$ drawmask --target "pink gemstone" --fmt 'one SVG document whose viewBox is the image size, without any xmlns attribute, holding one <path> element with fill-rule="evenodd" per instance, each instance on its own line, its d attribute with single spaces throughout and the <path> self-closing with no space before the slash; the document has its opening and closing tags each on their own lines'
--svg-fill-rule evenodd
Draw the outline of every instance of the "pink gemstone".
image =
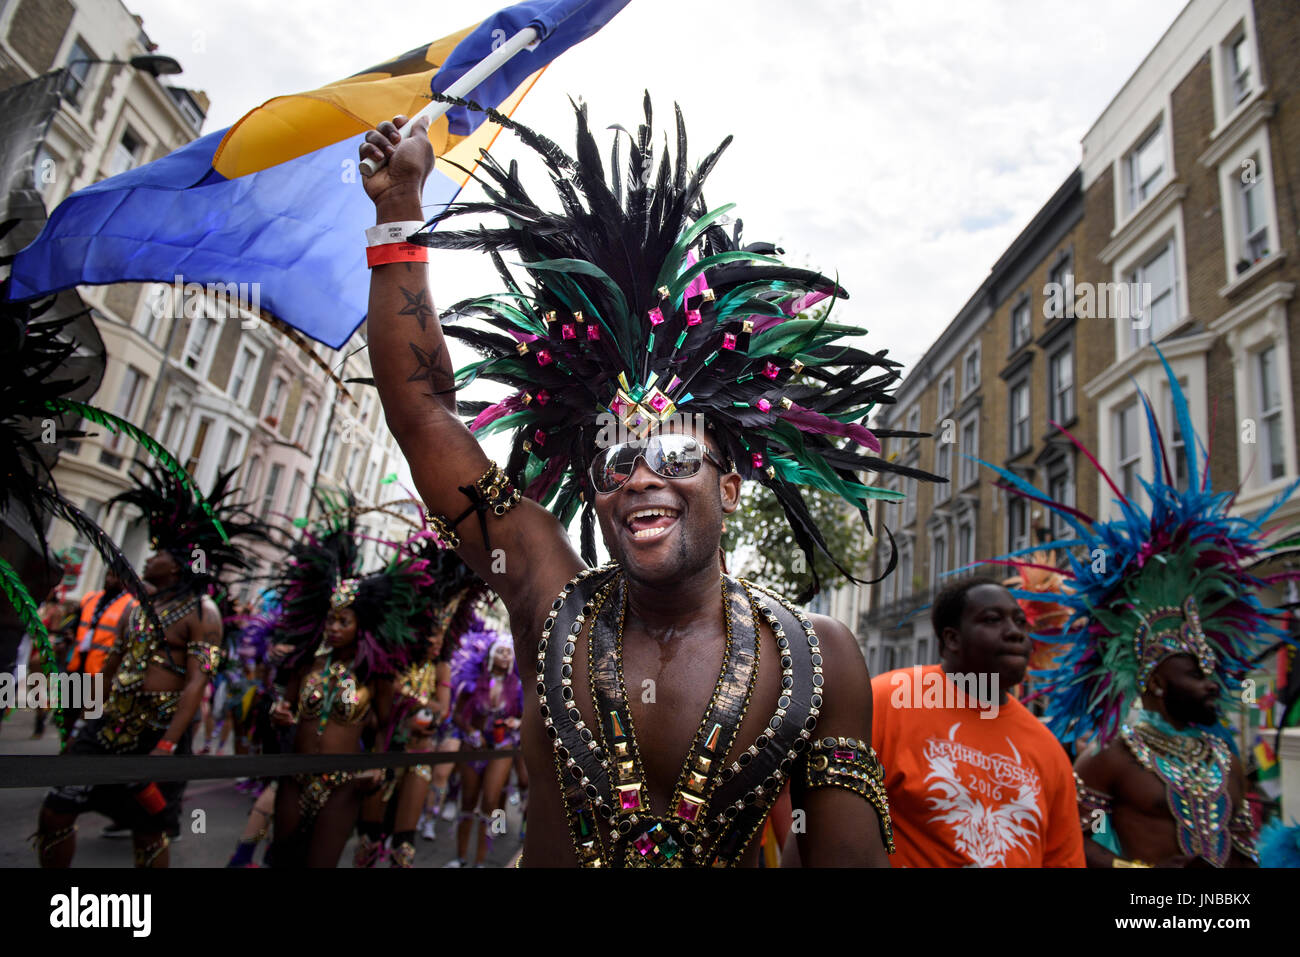
<svg viewBox="0 0 1300 957">
<path fill-rule="evenodd" d="M 536 352 L 538 364 L 544 366 L 550 364 L 553 360 L 549 350 L 545 349 L 541 349 Z"/>
<path fill-rule="evenodd" d="M 621 418 L 624 414 L 627 408 L 625 403 L 620 397 L 615 397 L 612 401 L 609 406 L 610 411 L 615 415 Z"/>
<path fill-rule="evenodd" d="M 702 316 L 700 310 L 696 309 L 688 309 L 686 315 L 686 324 L 690 326 L 699 325 L 702 321 Z"/>
<path fill-rule="evenodd" d="M 622 809 L 626 810 L 633 809 L 640 807 L 640 796 L 639 789 L 628 789 L 620 792 L 620 801 Z"/>
<path fill-rule="evenodd" d="M 837 749 L 833 751 L 833 759 L 840 761 L 852 761 L 855 757 L 855 752 L 851 750 L 845 750 Z"/>
<path fill-rule="evenodd" d="M 539 389 L 536 395 L 535 399 L 539 405 L 545 405 L 549 400 L 550 396 L 548 391 L 544 389 Z"/>
<path fill-rule="evenodd" d="M 677 816 L 686 820 L 693 821 L 696 819 L 701 805 L 690 803 L 683 798 L 679 802 L 677 809 Z"/>
<path fill-rule="evenodd" d="M 593 341 L 599 341 L 601 337 L 599 327 L 595 325 L 587 325 L 587 339 Z"/>
<path fill-rule="evenodd" d="M 663 323 L 665 320 L 661 310 L 657 307 L 656 307 L 649 310 L 649 319 L 652 325 L 657 325 Z"/>
<path fill-rule="evenodd" d="M 764 467 L 765 463 L 764 456 L 760 453 L 752 453 L 752 464 L 755 469 L 760 469 Z"/>
<path fill-rule="evenodd" d="M 546 431 L 539 429 L 535 433 L 534 440 L 539 445 L 544 445 L 546 438 Z"/>
<path fill-rule="evenodd" d="M 723 339 L 722 348 L 730 350 L 735 350 L 737 343 L 737 336 L 733 333 L 725 333 Z"/>
<path fill-rule="evenodd" d="M 656 393 L 649 401 L 651 408 L 657 412 L 662 412 L 667 405 L 669 400 L 663 393 Z"/>
<path fill-rule="evenodd" d="M 562 327 L 562 338 L 566 340 L 576 338 L 576 325 L 572 324 L 564 324 Z"/>
<path fill-rule="evenodd" d="M 681 383 L 683 381 L 677 375 L 673 375 L 665 391 L 669 393 L 673 392 Z"/>
<path fill-rule="evenodd" d="M 770 411 L 771 407 L 770 401 L 764 398 L 757 399 L 756 405 L 762 412 L 766 412 Z"/>
<path fill-rule="evenodd" d="M 652 839 L 647 834 L 643 834 L 634 841 L 634 846 L 638 852 L 644 856 L 648 855 L 655 847 Z"/>
<path fill-rule="evenodd" d="M 780 367 L 769 361 L 764 364 L 763 375 L 770 379 L 776 379 L 780 373 Z"/>
</svg>

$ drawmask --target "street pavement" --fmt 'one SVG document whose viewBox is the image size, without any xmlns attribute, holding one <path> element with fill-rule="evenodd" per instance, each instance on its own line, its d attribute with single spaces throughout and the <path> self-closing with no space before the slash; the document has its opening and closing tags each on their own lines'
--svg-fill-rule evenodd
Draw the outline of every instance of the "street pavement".
<svg viewBox="0 0 1300 957">
<path fill-rule="evenodd" d="M 171 847 L 171 866 L 181 868 L 224 868 L 243 831 L 256 795 L 236 790 L 235 781 L 206 779 L 190 783 L 183 800 L 182 835 Z M 0 787 L 0 868 L 36 867 L 37 861 L 29 839 L 35 830 L 45 789 Z M 80 818 L 74 867 L 132 867 L 132 853 L 130 837 L 102 837 L 100 832 L 109 820 L 98 813 L 87 813 Z M 50 720 L 42 737 L 33 739 L 34 714 L 19 711 L 10 713 L 0 724 L 0 755 L 52 755 L 58 753 L 58 732 Z M 417 837 L 416 867 L 441 867 L 455 857 L 455 823 L 438 819 L 436 840 L 430 841 Z M 486 867 L 507 867 L 520 847 L 520 818 L 518 805 L 507 804 L 507 833 L 493 838 L 486 860 Z M 340 866 L 350 868 L 356 839 L 354 834 L 341 857 Z M 256 858 L 259 863 L 267 845 L 262 843 Z M 223 753 L 231 754 L 229 741 Z"/>
</svg>

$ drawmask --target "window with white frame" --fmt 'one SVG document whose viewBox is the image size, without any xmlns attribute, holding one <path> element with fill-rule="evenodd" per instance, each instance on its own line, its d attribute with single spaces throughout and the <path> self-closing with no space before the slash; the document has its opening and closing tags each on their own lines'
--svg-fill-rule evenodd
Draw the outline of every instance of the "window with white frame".
<svg viewBox="0 0 1300 957">
<path fill-rule="evenodd" d="M 910 544 L 906 543 L 899 548 L 899 559 L 896 571 L 899 577 L 899 599 L 906 599 L 912 594 L 913 562 L 912 549 Z"/>
<path fill-rule="evenodd" d="M 969 394 L 980 385 L 980 362 L 981 356 L 980 347 L 977 342 L 967 350 L 963 359 L 963 397 Z"/>
<path fill-rule="evenodd" d="M 973 520 L 968 517 L 958 524 L 956 567 L 967 567 L 975 562 L 975 532 Z"/>
<path fill-rule="evenodd" d="M 1025 297 L 1013 307 L 1011 318 L 1011 347 L 1013 351 L 1019 348 L 1028 342 L 1032 333 L 1031 303 L 1029 297 Z"/>
<path fill-rule="evenodd" d="M 271 468 L 266 486 L 263 495 L 259 512 L 259 517 L 265 521 L 273 506 L 276 494 L 283 471 L 283 465 L 275 464 Z"/>
<path fill-rule="evenodd" d="M 204 416 L 199 419 L 191 446 L 190 454 L 185 463 L 185 469 L 191 476 L 195 474 L 200 464 L 210 430 L 214 422 L 212 417 Z"/>
<path fill-rule="evenodd" d="M 1256 354 L 1255 359 L 1258 387 L 1257 399 L 1259 411 L 1258 439 L 1262 454 L 1260 463 L 1261 473 L 1267 481 L 1280 479 L 1286 472 L 1283 425 L 1283 413 L 1279 356 L 1276 346 L 1270 345 Z"/>
<path fill-rule="evenodd" d="M 295 470 L 294 476 L 290 488 L 286 508 L 287 514 L 297 517 L 298 512 L 300 495 L 306 480 L 304 473 L 300 470 Z"/>
<path fill-rule="evenodd" d="M 1009 451 L 1012 456 L 1018 455 L 1031 447 L 1030 386 L 1027 379 L 1012 385 L 1010 392 L 1010 414 Z"/>
<path fill-rule="evenodd" d="M 1243 162 L 1243 173 L 1237 179 L 1237 201 L 1241 226 L 1241 259 L 1252 264 L 1267 256 L 1271 247 L 1269 233 L 1269 217 L 1267 209 L 1267 191 L 1264 187 L 1259 155 L 1253 155 Z"/>
<path fill-rule="evenodd" d="M 917 650 L 916 655 L 917 659 L 915 664 L 922 665 L 934 664 L 934 655 L 931 649 L 932 645 L 930 637 L 926 636 L 919 639 L 916 646 Z"/>
<path fill-rule="evenodd" d="M 264 407 L 263 417 L 271 421 L 271 425 L 278 425 L 280 416 L 283 410 L 284 403 L 287 398 L 287 381 L 283 376 L 277 375 L 273 379 L 268 391 L 267 397 Z"/>
<path fill-rule="evenodd" d="M 934 502 L 938 504 L 947 501 L 951 494 L 951 479 L 952 443 L 941 441 L 936 448 L 935 459 L 935 474 L 950 481 L 934 483 Z"/>
<path fill-rule="evenodd" d="M 1048 272 L 1048 283 L 1060 288 L 1063 299 L 1063 306 L 1073 306 L 1069 298 L 1074 286 L 1072 254 L 1066 254 L 1060 258 Z M 1063 314 L 1067 314 L 1069 309 L 1063 309 Z"/>
<path fill-rule="evenodd" d="M 1159 190 L 1165 179 L 1165 142 L 1162 125 L 1156 125 L 1125 158 L 1128 201 L 1127 211 L 1131 213 Z"/>
<path fill-rule="evenodd" d="M 1066 347 L 1054 353 L 1049 359 L 1049 391 L 1051 420 L 1061 425 L 1069 423 L 1074 417 L 1073 351 L 1071 347 Z"/>
<path fill-rule="evenodd" d="M 239 456 L 241 441 L 243 437 L 241 432 L 234 428 L 228 428 L 218 463 L 218 472 L 224 472 L 236 466 Z"/>
<path fill-rule="evenodd" d="M 908 411 L 906 429 L 913 432 L 920 432 L 920 411 L 919 407 L 914 407 Z"/>
<path fill-rule="evenodd" d="M 328 474 L 333 466 L 335 453 L 338 445 L 339 435 L 337 430 L 332 429 L 327 432 L 321 462 L 321 472 Z"/>
<path fill-rule="evenodd" d="M 978 478 L 979 465 L 974 459 L 979 456 L 978 415 L 973 415 L 964 421 L 962 426 L 960 450 L 961 454 L 960 475 L 960 486 L 964 488 L 976 482 Z"/>
<path fill-rule="evenodd" d="M 304 447 L 311 441 L 315 418 L 316 406 L 311 400 L 307 400 L 299 413 L 297 426 L 295 431 L 294 444 Z"/>
<path fill-rule="evenodd" d="M 355 485 L 356 470 L 361 451 L 359 447 L 353 449 L 349 457 L 346 469 L 346 478 L 347 484 L 351 487 Z"/>
<path fill-rule="evenodd" d="M 903 504 L 903 524 L 908 525 L 915 521 L 916 515 L 917 480 L 913 477 L 905 476 L 903 480 L 903 493 L 905 497 Z"/>
<path fill-rule="evenodd" d="M 1007 521 L 1007 539 L 1009 551 L 1014 551 L 1028 547 L 1030 543 L 1028 503 L 1025 499 L 1017 495 L 1008 494 Z"/>
<path fill-rule="evenodd" d="M 1131 303 L 1131 346 L 1136 349 L 1160 338 L 1176 325 L 1178 309 L 1177 282 L 1173 238 L 1169 239 L 1127 276 L 1130 288 L 1137 287 L 1139 291 L 1136 307 Z"/>
<path fill-rule="evenodd" d="M 124 128 L 122 135 L 114 147 L 107 173 L 108 177 L 115 176 L 134 168 L 140 164 L 145 154 L 145 142 L 129 125 Z"/>
<path fill-rule="evenodd" d="M 378 466 L 378 462 L 371 460 L 367 465 L 364 478 L 361 487 L 361 491 L 363 495 L 369 495 Z"/>
<path fill-rule="evenodd" d="M 208 354 L 216 339 L 216 320 L 207 316 L 200 316 L 192 321 L 183 355 L 183 363 L 190 370 L 201 373 L 206 365 Z"/>
<path fill-rule="evenodd" d="M 932 534 L 931 545 L 931 588 L 941 588 L 946 583 L 943 578 L 948 570 L 948 537 L 946 531 L 937 531 Z"/>
<path fill-rule="evenodd" d="M 1138 403 L 1134 401 L 1118 409 L 1114 414 L 1114 427 L 1117 469 L 1120 488 L 1126 498 L 1134 500 L 1140 488 L 1139 473 L 1141 455 L 1140 442 L 1139 408 Z"/>
<path fill-rule="evenodd" d="M 1069 459 L 1064 456 L 1051 462 L 1048 467 L 1047 492 L 1051 500 L 1064 505 L 1073 507 L 1075 503 L 1075 492 L 1072 472 Z M 1051 531 L 1053 536 L 1057 538 L 1065 537 L 1070 530 L 1063 518 L 1053 511 L 1051 515 Z"/>
<path fill-rule="evenodd" d="M 62 91 L 62 95 L 75 107 L 80 107 L 90 70 L 93 65 L 92 61 L 97 59 L 79 37 L 73 44 L 68 53 Z"/>
<path fill-rule="evenodd" d="M 367 391 L 363 397 L 360 407 L 359 420 L 362 425 L 368 425 L 368 421 L 371 409 L 373 396 L 371 392 Z"/>
<path fill-rule="evenodd" d="M 1173 403 L 1173 393 L 1166 384 L 1165 388 L 1167 424 L 1163 431 L 1167 453 L 1170 459 L 1170 468 L 1175 480 L 1176 487 L 1180 490 L 1187 491 L 1189 478 L 1186 456 L 1186 446 Z M 1179 383 L 1186 394 L 1187 381 L 1179 379 Z"/>
<path fill-rule="evenodd" d="M 953 409 L 955 399 L 954 395 L 955 375 L 950 369 L 941 379 L 939 390 L 939 400 L 938 419 L 950 414 Z"/>
<path fill-rule="evenodd" d="M 257 483 L 260 476 L 261 460 L 260 456 L 254 456 L 248 461 L 242 483 L 243 500 L 250 500 L 255 496 Z"/>
<path fill-rule="evenodd" d="M 168 291 L 170 287 L 161 283 L 153 283 L 139 299 L 133 326 L 142 336 L 152 342 L 160 324 L 160 320 L 167 312 L 169 297 Z"/>
<path fill-rule="evenodd" d="M 135 367 L 128 365 L 124 371 L 113 413 L 130 422 L 135 417 L 137 406 L 142 396 L 148 381 L 143 372 Z M 123 436 L 117 432 L 105 444 L 108 449 L 117 450 L 123 442 Z"/>
<path fill-rule="evenodd" d="M 157 434 L 167 449 L 173 451 L 177 449 L 182 439 L 185 422 L 185 407 L 181 402 L 175 401 L 168 406 Z"/>
<path fill-rule="evenodd" d="M 230 376 L 228 392 L 237 404 L 246 406 L 252 390 L 252 386 L 256 378 L 261 358 L 260 353 L 249 345 L 244 344 L 239 347 L 239 351 Z"/>
<path fill-rule="evenodd" d="M 1243 27 L 1224 46 L 1224 57 L 1226 93 L 1226 99 L 1230 109 L 1245 100 L 1250 94 L 1253 88 L 1252 75 L 1253 58 L 1249 38 Z"/>
</svg>

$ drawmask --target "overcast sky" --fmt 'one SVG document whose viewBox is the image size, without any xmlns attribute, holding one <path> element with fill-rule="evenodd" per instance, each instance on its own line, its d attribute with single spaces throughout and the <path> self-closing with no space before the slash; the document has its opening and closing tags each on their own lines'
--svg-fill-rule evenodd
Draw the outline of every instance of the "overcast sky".
<svg viewBox="0 0 1300 957">
<path fill-rule="evenodd" d="M 569 95 L 587 100 L 595 128 L 639 122 L 642 90 L 650 89 L 659 125 L 670 121 L 673 100 L 684 109 L 692 155 L 697 159 L 729 133 L 736 139 L 710 179 L 709 203 L 736 202 L 749 240 L 769 239 L 786 248 L 787 260 L 837 274 L 852 296 L 838 316 L 867 328 L 867 344 L 914 363 L 975 290 L 995 260 L 1079 162 L 1081 137 L 1173 21 L 1183 0 L 1068 2 L 1064 0 L 854 1 L 844 0 L 634 0 L 604 30 L 555 61 L 515 116 L 571 149 L 573 124 Z M 124 0 L 156 44 L 185 67 L 176 83 L 208 92 L 212 104 L 205 132 L 222 128 L 272 96 L 313 89 L 476 22 L 505 4 L 504 0 L 380 3 L 344 0 L 227 0 L 179 4 L 176 0 Z M 500 286 L 475 253 L 438 253 L 433 266 L 435 297 L 441 305 Z M 505 134 L 497 140 L 497 152 L 529 157 Z"/>
</svg>

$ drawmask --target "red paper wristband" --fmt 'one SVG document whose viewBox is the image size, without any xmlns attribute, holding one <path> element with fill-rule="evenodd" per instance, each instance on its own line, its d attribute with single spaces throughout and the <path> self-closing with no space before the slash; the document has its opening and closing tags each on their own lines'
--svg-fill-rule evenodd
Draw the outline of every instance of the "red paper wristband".
<svg viewBox="0 0 1300 957">
<path fill-rule="evenodd" d="M 427 263 L 429 259 L 429 248 L 409 243 L 401 242 L 367 247 L 366 251 L 368 268 L 372 268 L 378 265 L 394 263 L 421 262 Z"/>
</svg>

